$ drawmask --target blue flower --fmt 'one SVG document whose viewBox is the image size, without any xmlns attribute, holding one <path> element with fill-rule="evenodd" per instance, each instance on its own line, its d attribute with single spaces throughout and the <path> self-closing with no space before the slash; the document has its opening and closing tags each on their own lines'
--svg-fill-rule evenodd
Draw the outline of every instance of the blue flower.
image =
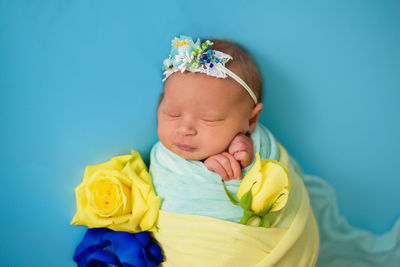
<svg viewBox="0 0 400 267">
<path fill-rule="evenodd" d="M 123 267 L 155 267 L 163 261 L 163 257 L 160 246 L 151 240 L 147 231 L 134 234 L 131 234 L 127 232 L 116 231 L 106 228 L 92 228 L 87 231 L 82 241 L 76 249 L 73 260 L 78 263 L 78 267 L 116 266 Z"/>
<path fill-rule="evenodd" d="M 172 42 L 172 46 L 170 54 L 170 60 L 173 65 L 173 66 L 177 68 L 183 64 L 187 65 L 188 67 L 191 62 L 192 62 L 194 58 L 193 54 L 196 50 L 199 51 L 201 43 L 199 38 L 195 43 L 190 37 L 181 34 L 179 38 L 175 37 L 175 38 Z"/>
</svg>

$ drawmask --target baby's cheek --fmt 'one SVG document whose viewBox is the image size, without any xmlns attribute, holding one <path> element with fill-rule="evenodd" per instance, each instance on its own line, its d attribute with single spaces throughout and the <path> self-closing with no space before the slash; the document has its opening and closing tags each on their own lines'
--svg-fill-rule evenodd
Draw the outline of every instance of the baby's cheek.
<svg viewBox="0 0 400 267">
<path fill-rule="evenodd" d="M 218 154 L 223 152 L 226 151 L 230 144 L 232 139 L 233 139 L 233 136 L 221 133 L 216 133 L 210 138 L 209 143 L 210 149 L 214 150 L 213 151 L 212 155 Z"/>
<path fill-rule="evenodd" d="M 161 142 L 164 144 L 169 143 L 167 142 L 170 138 L 171 132 L 170 127 L 164 123 L 159 123 L 158 128 L 158 136 Z"/>
</svg>

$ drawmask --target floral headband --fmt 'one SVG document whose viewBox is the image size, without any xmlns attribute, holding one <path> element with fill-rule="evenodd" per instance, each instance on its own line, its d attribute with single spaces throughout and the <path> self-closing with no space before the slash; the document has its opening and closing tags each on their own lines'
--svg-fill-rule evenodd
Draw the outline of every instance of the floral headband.
<svg viewBox="0 0 400 267">
<path fill-rule="evenodd" d="M 175 37 L 172 41 L 172 48 L 169 57 L 163 61 L 164 76 L 163 83 L 172 74 L 178 71 L 185 72 L 183 71 L 199 72 L 219 78 L 225 78 L 229 76 L 243 86 L 257 105 L 258 102 L 256 96 L 249 86 L 237 75 L 225 67 L 225 64 L 233 58 L 229 55 L 222 52 L 209 49 L 214 44 L 208 40 L 204 41 L 202 44 L 198 38 L 195 44 L 191 38 L 183 35 L 179 38 Z"/>
</svg>

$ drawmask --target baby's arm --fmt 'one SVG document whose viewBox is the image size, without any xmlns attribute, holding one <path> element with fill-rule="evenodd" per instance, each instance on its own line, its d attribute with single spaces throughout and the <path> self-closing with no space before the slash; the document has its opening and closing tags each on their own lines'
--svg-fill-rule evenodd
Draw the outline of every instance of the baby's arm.
<svg viewBox="0 0 400 267">
<path fill-rule="evenodd" d="M 241 168 L 244 168 L 251 164 L 253 159 L 253 155 L 254 151 L 253 144 L 250 138 L 243 134 L 238 134 L 232 141 L 228 148 L 228 152 L 224 152 L 211 156 L 204 161 L 205 166 L 211 171 L 213 171 L 220 175 L 223 180 L 226 181 L 232 179 L 241 179 Z"/>
</svg>

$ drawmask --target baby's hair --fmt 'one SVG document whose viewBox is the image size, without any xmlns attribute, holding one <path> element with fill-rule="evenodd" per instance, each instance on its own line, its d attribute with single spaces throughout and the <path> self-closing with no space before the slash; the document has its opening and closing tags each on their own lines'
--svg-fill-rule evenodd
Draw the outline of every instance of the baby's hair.
<svg viewBox="0 0 400 267">
<path fill-rule="evenodd" d="M 231 70 L 244 80 L 244 81 L 252 90 L 255 94 L 259 103 L 262 101 L 263 82 L 261 73 L 254 59 L 244 48 L 237 44 L 231 41 L 223 39 L 214 39 L 210 41 L 213 42 L 211 49 L 223 52 L 231 56 L 232 56 L 233 60 L 230 60 L 226 65 L 227 68 Z"/>
</svg>

